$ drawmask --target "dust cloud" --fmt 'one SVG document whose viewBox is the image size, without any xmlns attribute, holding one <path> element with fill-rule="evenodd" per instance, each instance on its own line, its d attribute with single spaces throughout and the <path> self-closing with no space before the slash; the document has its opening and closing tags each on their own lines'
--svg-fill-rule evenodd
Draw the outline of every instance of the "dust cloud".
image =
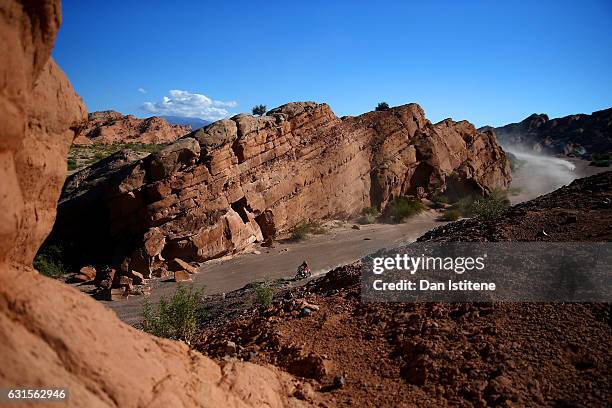
<svg viewBox="0 0 612 408">
<path fill-rule="evenodd" d="M 591 171 L 584 171 L 588 166 L 588 162 L 580 159 L 568 159 L 541 154 L 531 150 L 517 146 L 501 146 L 505 151 L 511 153 L 518 159 L 517 167 L 512 174 L 513 179 L 511 185 L 513 194 L 510 198 L 513 203 L 525 201 L 550 192 L 563 186 L 571 183 L 574 179 L 586 176 Z"/>
</svg>

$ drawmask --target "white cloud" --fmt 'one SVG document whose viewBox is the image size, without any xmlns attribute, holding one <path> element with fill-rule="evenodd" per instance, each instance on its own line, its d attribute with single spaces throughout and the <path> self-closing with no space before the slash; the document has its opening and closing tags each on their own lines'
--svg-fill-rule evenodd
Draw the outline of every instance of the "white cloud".
<svg viewBox="0 0 612 408">
<path fill-rule="evenodd" d="M 147 92 L 144 88 L 140 87 L 139 89 L 138 87 L 138 92 L 143 93 L 141 94 L 146 94 Z"/>
<path fill-rule="evenodd" d="M 191 117 L 195 117 L 207 120 L 215 121 L 229 116 L 229 112 L 226 108 L 233 108 L 237 106 L 236 101 L 220 101 L 214 100 L 202 94 L 193 93 L 182 90 L 169 90 L 169 96 L 164 96 L 162 101 L 158 102 L 146 102 L 142 105 L 142 109 L 147 112 L 158 115 L 165 115 Z"/>
</svg>

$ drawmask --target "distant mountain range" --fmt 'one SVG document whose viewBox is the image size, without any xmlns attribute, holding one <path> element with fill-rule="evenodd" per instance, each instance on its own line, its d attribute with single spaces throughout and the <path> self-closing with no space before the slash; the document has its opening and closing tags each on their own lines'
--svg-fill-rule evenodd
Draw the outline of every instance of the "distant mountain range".
<svg viewBox="0 0 612 408">
<path fill-rule="evenodd" d="M 172 125 L 180 125 L 185 126 L 190 125 L 192 128 L 192 130 L 196 130 L 209 124 L 213 122 L 197 118 L 192 117 L 172 116 L 165 115 L 160 117 L 162 118 Z"/>
<path fill-rule="evenodd" d="M 502 146 L 520 146 L 540 152 L 552 154 L 562 154 L 594 159 L 602 155 L 608 156 L 612 151 L 612 108 L 586 114 L 575 114 L 560 118 L 551 119 L 545 114 L 533 114 L 522 121 L 495 128 L 486 126 L 478 130 L 494 130 L 498 140 Z"/>
</svg>

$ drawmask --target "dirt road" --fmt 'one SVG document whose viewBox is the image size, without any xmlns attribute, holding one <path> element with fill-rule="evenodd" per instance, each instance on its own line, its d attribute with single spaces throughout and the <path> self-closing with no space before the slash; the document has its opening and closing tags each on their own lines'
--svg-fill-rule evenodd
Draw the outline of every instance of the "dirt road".
<svg viewBox="0 0 612 408">
<path fill-rule="evenodd" d="M 381 248 L 389 248 L 405 243 L 413 241 L 427 231 L 444 223 L 436 220 L 438 214 L 434 211 L 427 211 L 402 224 L 375 224 L 360 226 L 360 230 L 352 229 L 351 224 L 333 229 L 327 234 L 314 236 L 305 241 L 296 243 L 289 242 L 279 243 L 273 248 L 255 247 L 261 254 L 245 253 L 230 259 L 211 261 L 202 266 L 199 273 L 193 276 L 194 287 L 204 288 L 204 293 L 209 294 L 227 292 L 238 289 L 251 282 L 292 277 L 301 261 L 306 260 L 314 274 L 322 274 L 338 266 L 350 263 Z M 137 296 L 120 301 L 104 302 L 110 309 L 114 310 L 121 319 L 131 324 L 138 322 L 141 316 L 143 297 Z M 170 278 L 159 280 L 152 280 L 152 294 L 148 297 L 152 303 L 156 303 L 161 296 L 169 296 L 176 290 L 176 284 Z"/>
</svg>

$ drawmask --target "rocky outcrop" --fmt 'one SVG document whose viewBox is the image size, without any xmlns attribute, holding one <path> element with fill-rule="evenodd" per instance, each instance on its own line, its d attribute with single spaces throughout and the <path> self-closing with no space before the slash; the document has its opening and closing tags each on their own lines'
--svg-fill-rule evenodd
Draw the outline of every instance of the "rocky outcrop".
<svg viewBox="0 0 612 408">
<path fill-rule="evenodd" d="M 173 125 L 169 124 L 165 119 L 156 116 L 143 119 L 139 119 L 132 115 L 124 115 L 115 111 L 101 111 L 88 114 L 88 119 L 79 131 L 74 141 L 75 144 L 98 144 L 131 143 L 160 144 L 171 142 L 190 132 L 191 126 Z"/>
<path fill-rule="evenodd" d="M 65 243 L 79 259 L 78 264 L 123 264 L 126 271 L 135 270 L 149 278 L 164 260 L 180 259 L 200 262 L 240 251 L 252 243 L 276 237 L 302 221 L 356 215 L 369 206 L 385 207 L 394 197 L 415 194 L 419 190 L 425 193 L 444 192 L 450 195 L 485 194 L 493 187 L 506 188 L 510 180 L 510 172 L 505 155 L 491 132 L 480 133 L 467 121 L 455 122 L 449 119 L 436 124 L 429 123 L 419 105 L 411 104 L 380 112 L 371 112 L 357 117 L 337 118 L 327 104 L 308 102 L 283 105 L 260 117 L 241 115 L 214 123 L 190 134 L 152 155 L 119 168 L 102 178 L 75 175 L 68 179 L 63 192 L 53 239 Z M 163 246 L 153 251 L 148 250 L 146 236 L 153 230 L 165 237 Z M 105 172 L 93 166 L 95 174 Z"/>
<path fill-rule="evenodd" d="M 487 127 L 480 130 L 494 130 L 500 143 L 504 145 L 522 147 L 549 154 L 561 154 L 591 158 L 593 154 L 603 154 L 612 152 L 612 108 L 594 112 L 590 115 L 586 114 L 577 114 L 560 118 L 550 119 L 546 114 L 534 114 L 518 123 L 514 123 L 495 128 Z"/>
<path fill-rule="evenodd" d="M 6 0 L 0 6 L 0 168 L 0 310 L 0 388 L 57 387 L 67 388 L 69 397 L 64 407 L 283 407 L 297 405 L 290 396 L 293 383 L 289 377 L 271 368 L 236 362 L 220 366 L 198 353 L 189 350 L 185 344 L 152 337 L 122 323 L 99 303 L 68 286 L 40 275 L 32 268 L 32 258 L 53 223 L 56 203 L 66 171 L 66 153 L 77 128 L 86 117 L 84 106 L 57 65 L 48 58 L 60 21 L 60 1 L 47 0 L 21 2 Z M 40 402 L 29 400 L 16 403 L 21 407 L 39 406 Z"/>
</svg>

